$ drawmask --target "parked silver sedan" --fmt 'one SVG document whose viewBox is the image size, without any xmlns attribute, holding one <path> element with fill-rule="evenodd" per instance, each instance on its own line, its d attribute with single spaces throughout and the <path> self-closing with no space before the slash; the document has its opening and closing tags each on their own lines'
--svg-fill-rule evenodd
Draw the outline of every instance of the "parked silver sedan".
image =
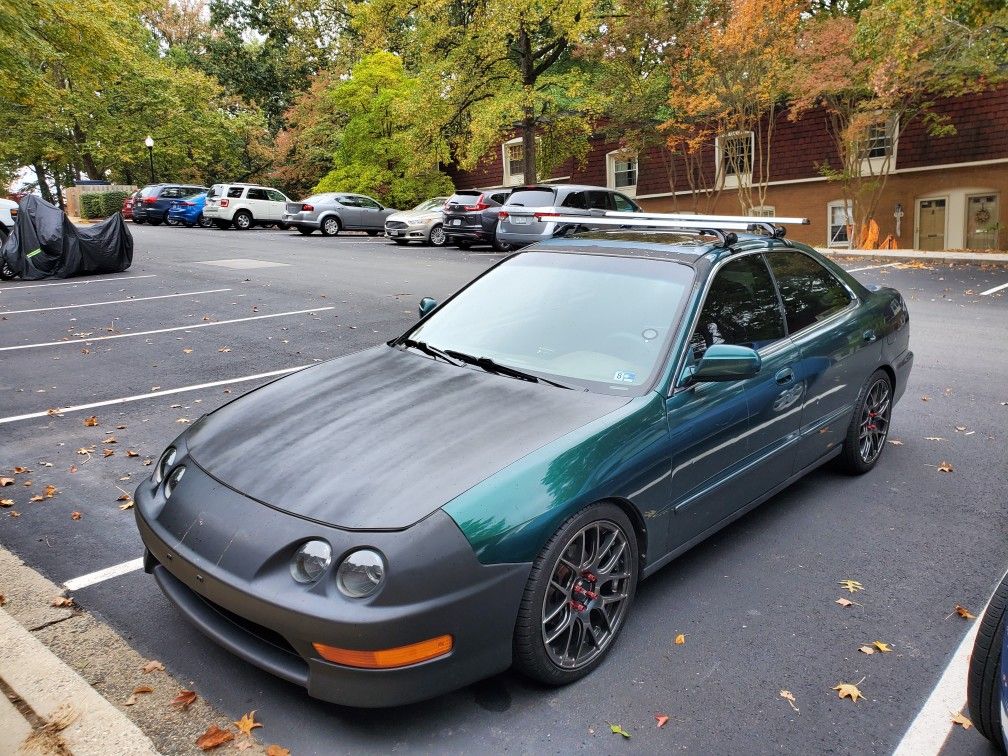
<svg viewBox="0 0 1008 756">
<path fill-rule="evenodd" d="M 424 202 L 410 210 L 395 213 L 387 217 L 385 223 L 385 235 L 399 245 L 414 241 L 428 243 L 439 248 L 446 244 L 447 239 L 443 226 L 443 209 L 448 197 L 435 197 Z"/>
<path fill-rule="evenodd" d="M 371 236 L 375 236 L 383 230 L 386 218 L 399 211 L 393 208 L 387 208 L 372 198 L 364 195 L 334 192 L 313 195 L 301 201 L 288 203 L 283 218 L 284 222 L 296 228 L 301 234 L 308 235 L 319 229 L 324 236 L 333 236 L 342 231 L 364 230 Z"/>
</svg>

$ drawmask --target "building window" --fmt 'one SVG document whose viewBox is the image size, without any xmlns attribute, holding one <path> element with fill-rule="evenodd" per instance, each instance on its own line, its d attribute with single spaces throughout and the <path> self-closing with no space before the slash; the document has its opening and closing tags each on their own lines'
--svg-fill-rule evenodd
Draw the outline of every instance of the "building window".
<svg viewBox="0 0 1008 756">
<path fill-rule="evenodd" d="M 828 247 L 850 247 L 850 233 L 853 223 L 853 214 L 851 202 L 837 201 L 828 204 Z"/>
<path fill-rule="evenodd" d="M 521 137 L 511 140 L 503 145 L 503 179 L 502 183 L 506 186 L 523 184 L 524 176 L 524 149 Z"/>
<path fill-rule="evenodd" d="M 636 192 L 638 177 L 638 155 L 635 151 L 623 150 L 617 150 L 607 154 L 607 186 L 624 192 L 631 195 Z"/>
<path fill-rule="evenodd" d="M 747 215 L 754 217 L 773 217 L 776 215 L 775 206 L 765 206 L 756 206 L 749 209 Z"/>
<path fill-rule="evenodd" d="M 893 170 L 896 153 L 896 135 L 898 131 L 898 116 L 883 118 L 880 113 L 879 120 L 867 126 L 863 143 L 861 147 L 861 157 L 866 164 L 864 170 L 871 173 L 876 174 L 884 169 Z"/>
<path fill-rule="evenodd" d="M 716 166 L 719 180 L 727 187 L 737 186 L 740 180 L 747 180 L 751 178 L 755 148 L 755 134 L 751 131 L 744 132 L 734 132 L 722 135 L 716 138 L 715 143 Z"/>
</svg>

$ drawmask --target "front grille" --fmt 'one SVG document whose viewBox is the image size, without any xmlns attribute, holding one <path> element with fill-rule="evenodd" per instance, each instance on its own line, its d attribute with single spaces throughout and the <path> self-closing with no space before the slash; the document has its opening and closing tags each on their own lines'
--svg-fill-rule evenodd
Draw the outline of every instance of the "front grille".
<svg viewBox="0 0 1008 756">
<path fill-rule="evenodd" d="M 400 221 L 386 221 L 385 228 L 394 229 L 403 229 L 407 228 L 407 223 Z"/>
<path fill-rule="evenodd" d="M 283 636 L 276 632 L 232 612 L 194 592 L 196 596 L 206 604 L 210 609 L 251 635 L 285 652 L 301 658 L 297 652 Z"/>
</svg>

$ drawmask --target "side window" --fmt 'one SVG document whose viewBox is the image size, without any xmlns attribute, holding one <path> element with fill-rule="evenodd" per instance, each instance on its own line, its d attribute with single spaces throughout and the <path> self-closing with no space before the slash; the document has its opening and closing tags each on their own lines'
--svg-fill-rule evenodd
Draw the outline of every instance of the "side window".
<svg viewBox="0 0 1008 756">
<path fill-rule="evenodd" d="M 618 193 L 612 193 L 612 197 L 614 204 L 616 210 L 622 212 L 634 212 L 639 211 L 637 205 L 624 196 Z"/>
<path fill-rule="evenodd" d="M 170 187 L 163 190 L 160 197 L 164 199 L 173 199 L 178 198 L 182 196 L 181 189 L 174 187 Z"/>
<path fill-rule="evenodd" d="M 758 349 L 785 337 L 784 321 L 771 277 L 760 255 L 748 255 L 728 263 L 719 270 L 710 287 L 690 343 L 691 358 L 699 360 L 710 346 L 717 344 L 738 345 Z"/>
<path fill-rule="evenodd" d="M 358 207 L 360 206 L 357 198 L 352 196 L 340 196 L 335 199 L 341 204 L 346 207 Z"/>
<path fill-rule="evenodd" d="M 272 189 L 268 189 L 266 193 L 271 201 L 282 202 L 286 202 L 287 198 L 280 192 L 276 190 Z"/>
<path fill-rule="evenodd" d="M 365 209 L 369 209 L 378 210 L 383 209 L 381 205 L 375 201 L 367 197 L 363 196 L 358 196 L 357 198 L 359 206 Z"/>
<path fill-rule="evenodd" d="M 492 195 L 492 199 L 499 205 L 503 204 L 506 200 L 508 196 L 508 192 L 503 192 Z"/>
<path fill-rule="evenodd" d="M 832 273 L 810 256 L 794 251 L 773 251 L 766 256 L 778 285 L 784 304 L 789 332 L 793 333 L 826 318 L 848 306 L 852 300 L 849 292 Z"/>
<path fill-rule="evenodd" d="M 584 192 L 571 192 L 564 200 L 562 204 L 563 207 L 582 209 L 587 209 L 585 194 Z"/>
<path fill-rule="evenodd" d="M 241 198 L 243 191 L 243 187 L 239 187 L 230 187 L 227 192 L 227 196 L 230 198 Z"/>
<path fill-rule="evenodd" d="M 267 200 L 267 195 L 265 189 L 255 188 L 250 188 L 246 196 L 247 200 Z"/>
<path fill-rule="evenodd" d="M 586 192 L 587 196 L 587 203 L 588 209 L 594 209 L 607 210 L 612 209 L 609 205 L 609 196 L 607 192 L 603 191 L 592 191 Z"/>
</svg>

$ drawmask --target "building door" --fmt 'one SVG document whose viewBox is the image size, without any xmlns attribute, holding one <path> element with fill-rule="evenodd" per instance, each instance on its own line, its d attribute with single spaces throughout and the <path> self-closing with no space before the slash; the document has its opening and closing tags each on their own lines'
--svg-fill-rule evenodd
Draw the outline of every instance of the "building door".
<svg viewBox="0 0 1008 756">
<path fill-rule="evenodd" d="M 966 237 L 966 247 L 970 249 L 997 249 L 998 239 L 999 206 L 997 193 L 967 196 Z"/>
<path fill-rule="evenodd" d="M 918 200 L 918 249 L 929 251 L 941 251 L 945 249 L 945 233 L 946 203 L 945 199 Z"/>
</svg>

